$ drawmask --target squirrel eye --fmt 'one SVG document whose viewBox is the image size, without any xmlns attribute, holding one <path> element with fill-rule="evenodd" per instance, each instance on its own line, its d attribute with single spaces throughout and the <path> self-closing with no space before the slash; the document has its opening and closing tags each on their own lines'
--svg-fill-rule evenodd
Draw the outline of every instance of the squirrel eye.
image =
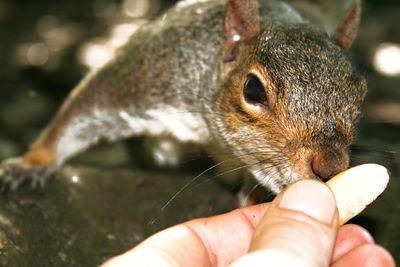
<svg viewBox="0 0 400 267">
<path fill-rule="evenodd" d="M 257 103 L 268 106 L 268 99 L 263 85 L 260 81 L 255 75 L 249 74 L 247 77 L 246 81 L 243 88 L 243 93 L 245 101 L 251 103 Z"/>
</svg>

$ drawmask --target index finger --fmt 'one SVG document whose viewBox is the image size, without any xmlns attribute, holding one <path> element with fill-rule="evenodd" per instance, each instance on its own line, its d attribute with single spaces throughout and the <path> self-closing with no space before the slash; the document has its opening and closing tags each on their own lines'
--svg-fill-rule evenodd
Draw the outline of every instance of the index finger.
<svg viewBox="0 0 400 267">
<path fill-rule="evenodd" d="M 257 205 L 235 210 L 231 212 L 221 215 L 193 220 L 167 229 L 158 233 L 147 239 L 134 248 L 123 254 L 108 261 L 103 267 L 122 266 L 225 266 L 244 254 L 248 251 L 249 245 L 255 228 L 263 217 L 270 204 L 267 203 Z"/>
</svg>

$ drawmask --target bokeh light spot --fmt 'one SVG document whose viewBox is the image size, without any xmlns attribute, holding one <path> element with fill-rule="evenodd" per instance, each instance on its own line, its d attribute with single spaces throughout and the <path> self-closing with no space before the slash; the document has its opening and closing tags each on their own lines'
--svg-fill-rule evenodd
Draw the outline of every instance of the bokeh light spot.
<svg viewBox="0 0 400 267">
<path fill-rule="evenodd" d="M 391 43 L 383 43 L 378 46 L 373 57 L 373 64 L 375 69 L 380 73 L 384 75 L 400 75 L 400 45 L 395 44 Z"/>
<path fill-rule="evenodd" d="M 30 45 L 28 49 L 27 48 L 26 58 L 28 63 L 33 66 L 41 66 L 43 65 L 49 60 L 50 52 L 46 45 L 42 43 L 35 43 L 31 45 Z"/>
</svg>

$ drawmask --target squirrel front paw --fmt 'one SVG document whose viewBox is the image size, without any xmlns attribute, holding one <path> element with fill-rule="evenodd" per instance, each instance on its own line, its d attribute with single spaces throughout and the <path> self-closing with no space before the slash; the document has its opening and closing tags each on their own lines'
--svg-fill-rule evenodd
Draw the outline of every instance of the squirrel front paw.
<svg viewBox="0 0 400 267">
<path fill-rule="evenodd" d="M 7 159 L 0 163 L 0 188 L 2 192 L 10 190 L 14 191 L 18 189 L 23 183 L 30 181 L 33 188 L 35 188 L 39 186 L 43 187 L 45 183 L 46 178 L 51 174 L 48 168 L 41 166 L 27 166 L 23 161 L 21 157 L 13 158 Z"/>
</svg>

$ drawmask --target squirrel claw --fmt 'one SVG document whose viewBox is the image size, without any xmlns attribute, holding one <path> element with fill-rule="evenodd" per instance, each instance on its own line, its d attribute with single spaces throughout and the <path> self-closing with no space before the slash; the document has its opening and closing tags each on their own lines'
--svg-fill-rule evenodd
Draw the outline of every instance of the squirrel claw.
<svg viewBox="0 0 400 267">
<path fill-rule="evenodd" d="M 25 166 L 20 157 L 8 159 L 0 163 L 0 192 L 12 191 L 16 191 L 24 182 L 31 181 L 32 188 L 35 188 L 39 185 L 43 187 L 44 186 L 45 178 L 47 177 L 45 169 L 41 166 L 39 167 L 29 166 Z"/>
</svg>

